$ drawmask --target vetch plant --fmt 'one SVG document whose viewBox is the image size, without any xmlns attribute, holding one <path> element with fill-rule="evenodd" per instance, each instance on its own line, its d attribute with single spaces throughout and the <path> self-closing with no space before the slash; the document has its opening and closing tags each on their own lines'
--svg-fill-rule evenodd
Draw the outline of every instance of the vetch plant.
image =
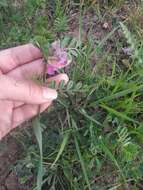
<svg viewBox="0 0 143 190">
<path fill-rule="evenodd" d="M 45 79 L 49 76 L 51 75 L 55 75 L 58 71 L 68 65 L 71 61 L 68 57 L 68 53 L 67 53 L 66 49 L 61 47 L 60 40 L 53 42 L 48 50 L 47 49 L 48 55 L 43 52 L 45 60 L 45 61 L 42 63 L 46 65 L 45 66 L 43 72 L 44 77 L 42 82 L 45 83 L 46 81 Z M 33 121 L 33 127 L 36 138 L 39 146 L 40 156 L 38 173 L 37 178 L 37 190 L 41 190 L 42 186 L 43 177 L 44 175 L 43 162 L 43 156 L 42 139 L 42 129 L 40 121 L 40 117 L 38 116 Z M 40 105 L 39 108 L 38 114 L 40 113 Z M 49 74 L 46 77 L 45 75 Z"/>
</svg>

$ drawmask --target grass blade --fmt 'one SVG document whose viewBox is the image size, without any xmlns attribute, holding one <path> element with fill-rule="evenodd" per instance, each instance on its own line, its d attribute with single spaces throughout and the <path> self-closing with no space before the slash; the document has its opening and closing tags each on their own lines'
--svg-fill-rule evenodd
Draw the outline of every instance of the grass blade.
<svg viewBox="0 0 143 190">
<path fill-rule="evenodd" d="M 40 155 L 39 166 L 37 178 L 37 190 L 41 190 L 42 186 L 43 174 L 43 163 L 42 165 L 43 161 L 43 157 L 42 142 L 42 132 L 39 119 L 37 116 L 33 121 L 32 125 L 33 125 L 34 134 L 35 134 L 39 147 Z"/>
<path fill-rule="evenodd" d="M 109 112 L 115 115 L 116 115 L 116 116 L 128 121 L 135 123 L 140 124 L 139 122 L 133 119 L 122 113 L 115 110 L 114 109 L 102 104 L 101 106 L 100 104 L 101 107 L 105 109 Z"/>
<path fill-rule="evenodd" d="M 105 36 L 102 40 L 98 45 L 97 48 L 102 48 L 106 41 L 112 37 L 115 32 L 115 31 L 119 29 L 119 27 L 117 27 L 115 28 Z"/>
<path fill-rule="evenodd" d="M 86 169 L 86 167 L 83 159 L 82 156 L 80 149 L 79 142 L 78 144 L 77 136 L 74 136 L 74 139 L 77 153 L 80 161 L 83 173 L 85 180 L 87 184 L 89 190 L 91 190 L 91 188 L 88 176 Z M 77 127 L 75 122 L 72 118 L 72 123 L 77 130 Z"/>
<path fill-rule="evenodd" d="M 120 98 L 133 92 L 135 92 L 141 90 L 143 87 L 143 85 L 138 85 L 140 86 L 133 87 L 126 90 L 121 91 L 112 95 L 102 98 L 94 102 L 93 102 L 88 106 L 91 107 L 95 106 L 102 102 L 107 102 L 115 99 Z"/>
<path fill-rule="evenodd" d="M 121 175 L 125 183 L 126 180 L 121 168 L 120 167 L 116 159 L 110 150 L 105 144 L 102 139 L 102 137 L 100 137 L 100 142 L 101 146 L 100 144 L 102 150 L 103 150 L 106 155 L 113 161 L 120 172 Z"/>
<path fill-rule="evenodd" d="M 76 146 L 77 154 L 78 154 L 81 165 L 85 179 L 86 182 L 89 190 L 91 190 L 91 188 L 87 173 L 85 165 L 82 157 L 80 149 L 77 138 L 74 136 L 75 146 Z"/>
<path fill-rule="evenodd" d="M 55 160 L 52 165 L 51 168 L 54 166 L 59 159 L 64 150 L 69 138 L 69 133 L 66 133 L 64 136 L 63 140 L 61 144 L 60 148 Z"/>
<path fill-rule="evenodd" d="M 88 115 L 84 109 L 82 109 L 78 111 L 80 112 L 80 113 L 86 117 L 86 118 L 100 126 L 101 126 L 103 125 L 92 117 Z"/>
</svg>

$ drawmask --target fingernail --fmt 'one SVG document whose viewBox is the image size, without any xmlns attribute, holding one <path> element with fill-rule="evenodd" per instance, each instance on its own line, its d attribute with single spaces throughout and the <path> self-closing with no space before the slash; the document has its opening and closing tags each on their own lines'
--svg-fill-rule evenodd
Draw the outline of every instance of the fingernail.
<svg viewBox="0 0 143 190">
<path fill-rule="evenodd" d="M 43 97 L 46 99 L 52 99 L 53 100 L 57 98 L 57 92 L 56 91 L 51 89 L 43 88 Z"/>
</svg>

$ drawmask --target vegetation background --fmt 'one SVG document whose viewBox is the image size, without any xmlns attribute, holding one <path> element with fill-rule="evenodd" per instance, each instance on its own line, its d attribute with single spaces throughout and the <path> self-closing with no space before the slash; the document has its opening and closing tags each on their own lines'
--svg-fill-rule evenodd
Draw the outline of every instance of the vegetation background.
<svg viewBox="0 0 143 190">
<path fill-rule="evenodd" d="M 40 116 L 40 123 L 43 133 L 43 153 L 42 162 L 44 169 L 44 175 L 42 183 L 42 190 L 134 190 L 143 190 L 143 184 L 143 103 L 143 1 L 139 0 L 0 0 L 0 49 L 6 48 L 30 42 L 38 42 L 45 51 L 48 44 L 60 38 L 63 46 L 67 47 L 70 55 L 73 59 L 72 64 L 63 71 L 68 73 L 70 80 L 66 87 L 61 84 L 59 91 L 60 95 L 58 99 L 51 108 Z M 40 158 L 38 145 L 31 127 L 31 122 L 27 122 L 23 128 L 20 128 L 12 133 L 0 143 L 0 190 L 26 190 L 37 189 L 37 177 L 39 161 Z"/>
</svg>

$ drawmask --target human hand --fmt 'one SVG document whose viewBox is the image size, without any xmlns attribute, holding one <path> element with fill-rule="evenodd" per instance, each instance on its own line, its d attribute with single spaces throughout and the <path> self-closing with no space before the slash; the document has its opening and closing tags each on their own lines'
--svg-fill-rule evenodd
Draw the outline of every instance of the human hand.
<svg viewBox="0 0 143 190">
<path fill-rule="evenodd" d="M 51 104 L 53 100 L 57 98 L 57 91 L 44 86 L 41 86 L 35 83 L 32 79 L 33 76 L 42 75 L 44 67 L 43 61 L 42 54 L 39 49 L 31 44 L 26 45 L 20 46 L 1 51 L 0 52 L 0 140 L 3 137 L 13 129 L 25 121 L 31 118 L 37 114 L 40 106 L 40 112 L 44 111 Z M 54 80 L 57 85 L 63 80 L 68 83 L 68 76 L 65 74 L 59 74 L 59 75 L 52 77 L 48 79 L 49 81 Z"/>
</svg>

